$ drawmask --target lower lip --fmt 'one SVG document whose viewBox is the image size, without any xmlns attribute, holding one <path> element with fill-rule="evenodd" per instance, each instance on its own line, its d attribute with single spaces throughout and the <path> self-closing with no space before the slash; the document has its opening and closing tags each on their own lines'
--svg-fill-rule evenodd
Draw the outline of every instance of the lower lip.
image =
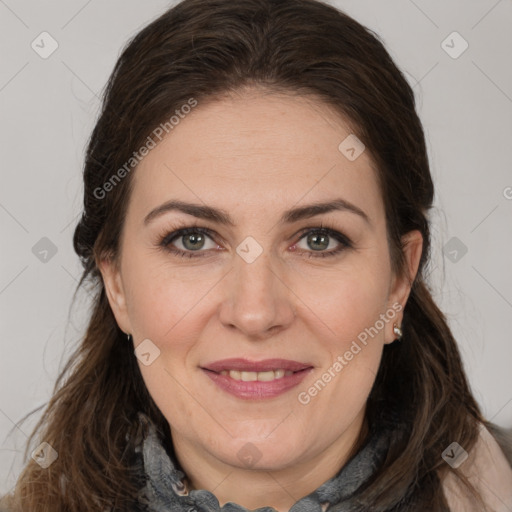
<svg viewBox="0 0 512 512">
<path fill-rule="evenodd" d="M 308 368 L 272 381 L 244 381 L 232 379 L 229 375 L 224 375 L 208 370 L 202 369 L 205 374 L 216 384 L 225 391 L 239 398 L 249 400 L 253 400 L 270 398 L 278 396 L 295 387 L 303 381 L 306 376 L 313 368 Z"/>
</svg>

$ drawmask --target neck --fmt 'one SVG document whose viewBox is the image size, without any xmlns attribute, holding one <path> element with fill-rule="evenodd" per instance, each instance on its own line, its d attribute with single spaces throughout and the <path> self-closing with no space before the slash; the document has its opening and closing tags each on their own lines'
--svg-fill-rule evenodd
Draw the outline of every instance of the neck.
<svg viewBox="0 0 512 512">
<path fill-rule="evenodd" d="M 178 433 L 172 432 L 174 451 L 180 465 L 187 476 L 189 490 L 196 489 L 207 489 L 216 496 L 221 506 L 229 502 L 238 504 L 250 510 L 271 505 L 279 512 L 288 512 L 298 500 L 314 491 L 325 482 L 336 475 L 351 457 L 357 453 L 364 443 L 368 433 L 368 426 L 363 412 L 335 442 L 321 452 L 294 462 L 290 465 L 270 470 L 244 469 L 226 464 L 207 451 L 199 449 L 196 445 Z"/>
</svg>

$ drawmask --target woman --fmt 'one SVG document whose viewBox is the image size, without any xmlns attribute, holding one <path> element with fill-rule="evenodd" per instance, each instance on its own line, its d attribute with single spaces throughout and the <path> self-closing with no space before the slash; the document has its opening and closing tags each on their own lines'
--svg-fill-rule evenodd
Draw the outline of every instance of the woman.
<svg viewBox="0 0 512 512">
<path fill-rule="evenodd" d="M 512 469 L 506 458 L 509 443 L 502 432 L 484 419 L 470 390 L 455 341 L 443 315 L 433 301 L 423 275 L 430 248 L 428 213 L 434 194 L 422 126 L 416 112 L 413 92 L 375 34 L 341 12 L 315 0 L 184 0 L 143 29 L 124 50 L 109 81 L 101 113 L 88 146 L 84 174 L 84 212 L 74 234 L 74 246 L 85 267 L 80 285 L 91 282 L 97 297 L 83 342 L 58 379 L 55 392 L 36 430 L 41 443 L 18 480 L 14 497 L 4 506 L 10 511 L 293 511 L 428 511 L 511 510 Z"/>
</svg>

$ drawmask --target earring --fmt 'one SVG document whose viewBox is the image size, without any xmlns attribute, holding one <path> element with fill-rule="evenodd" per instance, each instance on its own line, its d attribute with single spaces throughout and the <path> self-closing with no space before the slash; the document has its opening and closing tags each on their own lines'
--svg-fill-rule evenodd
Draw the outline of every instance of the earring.
<svg viewBox="0 0 512 512">
<path fill-rule="evenodd" d="M 395 324 L 393 324 L 393 330 L 395 335 L 396 335 L 398 339 L 399 341 L 402 337 L 403 333 L 402 334 L 402 329 Z"/>
<path fill-rule="evenodd" d="M 128 342 L 132 341 L 131 340 L 131 336 L 128 332 L 127 337 Z"/>
</svg>

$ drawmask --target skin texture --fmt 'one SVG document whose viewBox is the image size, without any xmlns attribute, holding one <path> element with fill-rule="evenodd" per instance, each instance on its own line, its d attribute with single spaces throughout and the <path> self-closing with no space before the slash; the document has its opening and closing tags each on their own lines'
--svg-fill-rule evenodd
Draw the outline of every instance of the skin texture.
<svg viewBox="0 0 512 512">
<path fill-rule="evenodd" d="M 122 234 L 119 261 L 98 261 L 116 320 L 123 331 L 132 334 L 135 347 L 147 338 L 160 349 L 160 354 L 149 367 L 138 362 L 150 394 L 170 424 L 175 452 L 193 488 L 212 490 L 222 505 L 230 500 L 250 509 L 270 505 L 283 512 L 337 473 L 349 457 L 364 423 L 365 404 L 376 375 L 384 344 L 394 342 L 393 323 L 402 324 L 403 309 L 395 314 L 307 405 L 298 400 L 299 393 L 307 390 L 348 350 L 359 334 L 372 325 L 395 304 L 404 307 L 410 292 L 410 280 L 392 275 L 386 232 L 384 206 L 368 150 L 351 162 L 337 148 L 351 132 L 347 123 L 325 105 L 316 99 L 252 90 L 199 105 L 145 157 L 134 172 L 134 185 Z M 282 358 L 311 363 L 314 369 L 299 386 L 279 396 L 262 400 L 241 400 L 219 389 L 199 367 L 231 356 L 252 359 Z M 203 256 L 192 258 L 176 256 L 159 247 L 160 238 L 177 229 L 199 225 L 215 232 L 199 249 Z M 234 228 L 176 211 L 167 212 L 144 226 L 144 216 L 170 198 L 221 208 L 234 218 Z M 278 222 L 284 210 L 341 197 L 365 211 L 371 223 L 348 211 L 332 211 L 287 225 Z M 318 228 L 323 224 L 347 236 L 353 243 L 334 256 L 322 258 L 314 255 L 333 250 L 341 244 L 331 236 L 320 251 L 308 238 L 307 228 Z M 416 231 L 407 234 L 405 251 L 410 279 L 416 275 L 422 248 L 422 235 Z M 240 257 L 235 250 L 247 236 L 253 237 L 264 251 L 250 264 Z M 239 456 L 250 442 L 258 450 L 250 468 Z M 189 236 L 173 240 L 175 248 L 194 252 Z"/>
</svg>

